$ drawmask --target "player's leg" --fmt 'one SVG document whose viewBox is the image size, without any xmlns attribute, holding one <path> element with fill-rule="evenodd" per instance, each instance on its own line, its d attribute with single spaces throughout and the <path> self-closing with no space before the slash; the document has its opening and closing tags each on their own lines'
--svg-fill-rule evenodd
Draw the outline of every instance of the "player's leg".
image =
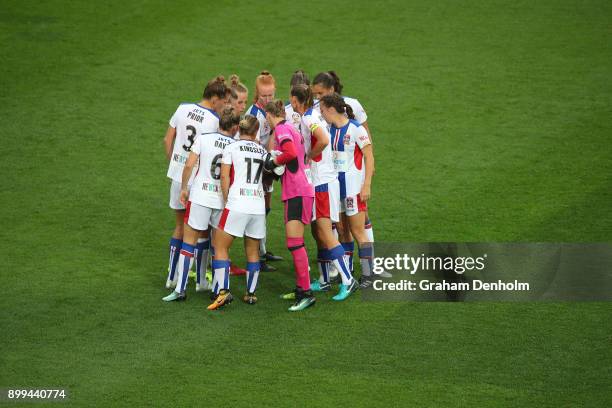
<svg viewBox="0 0 612 408">
<path fill-rule="evenodd" d="M 340 221 L 336 224 L 340 242 L 345 252 L 345 260 L 348 266 L 352 274 L 354 270 L 353 262 L 354 242 L 351 232 L 346 211 L 340 212 Z"/>
<path fill-rule="evenodd" d="M 326 253 L 327 259 L 331 261 L 336 269 L 338 270 L 342 281 L 338 294 L 332 298 L 335 300 L 344 300 L 357 289 L 357 283 L 353 277 L 346 260 L 344 248 L 334 236 L 331 225 L 332 223 L 329 218 L 321 218 L 317 220 L 317 227 L 318 235 L 325 246 L 328 249 Z"/>
<path fill-rule="evenodd" d="M 175 227 L 170 241 L 169 250 L 168 272 L 166 284 L 166 288 L 170 289 L 175 287 L 177 283 L 176 269 L 183 240 L 183 227 L 185 212 L 184 208 L 183 210 L 175 210 Z"/>
<path fill-rule="evenodd" d="M 292 255 L 296 279 L 295 303 L 288 309 L 291 311 L 300 311 L 314 304 L 315 299 L 310 288 L 309 263 L 307 253 L 304 242 L 304 226 L 310 223 L 312 217 L 313 197 L 295 197 L 285 202 L 285 224 L 287 247 Z"/>
<path fill-rule="evenodd" d="M 214 310 L 231 302 L 233 298 L 229 289 L 230 266 L 229 251 L 235 237 L 242 237 L 248 219 L 246 214 L 231 211 L 226 208 L 221 215 L 218 224 L 218 229 L 215 230 L 213 244 L 215 251 L 214 258 L 212 263 L 213 277 L 213 291 L 218 294 L 213 302 L 208 306 L 208 310 Z"/>
<path fill-rule="evenodd" d="M 317 265 L 319 273 L 319 279 L 311 281 L 311 289 L 313 292 L 324 291 L 328 291 L 331 286 L 329 279 L 329 266 L 330 262 L 328 258 L 327 248 L 324 243 L 319 237 L 317 224 L 316 220 L 311 223 L 311 233 L 317 244 Z"/>
<path fill-rule="evenodd" d="M 213 279 L 215 287 L 213 288 L 214 292 L 218 294 L 213 302 L 208 306 L 208 310 L 214 310 L 232 302 L 232 296 L 229 290 L 230 280 L 229 282 L 230 272 L 229 249 L 235 237 L 222 230 L 217 230 L 214 235 L 215 256 L 212 262 L 212 266 L 214 279 Z"/>
<path fill-rule="evenodd" d="M 185 208 L 180 201 L 180 194 L 181 184 L 173 180 L 170 187 L 169 207 L 175 212 L 175 227 L 170 242 L 169 248 L 168 273 L 166 283 L 166 289 L 175 288 L 177 279 L 176 268 L 182 244 L 183 236 L 183 226 L 185 214 Z"/>
<path fill-rule="evenodd" d="M 197 241 L 195 261 L 196 267 L 196 292 L 210 290 L 210 286 L 206 278 L 206 271 L 208 263 L 208 258 L 210 247 L 210 233 L 208 229 L 201 231 Z"/>
<path fill-rule="evenodd" d="M 365 224 L 364 226 L 366 234 L 368 238 L 368 241 L 373 243 L 374 241 L 374 233 L 371 221 L 369 217 L 369 214 L 366 210 L 365 217 Z"/>
<path fill-rule="evenodd" d="M 183 231 L 183 239 L 177 264 L 177 285 L 173 292 L 169 295 L 163 298 L 164 301 L 184 300 L 186 298 L 185 294 L 185 290 L 187 282 L 188 273 L 193 262 L 196 243 L 200 232 L 192 228 L 188 224 L 184 224 Z"/>
<path fill-rule="evenodd" d="M 247 260 L 246 271 L 247 269 L 246 280 L 246 293 L 243 299 L 246 303 L 253 305 L 257 302 L 257 298 L 255 294 L 257 287 L 260 269 L 260 260 L 259 256 L 260 240 L 245 236 L 244 240 L 245 252 Z"/>
</svg>

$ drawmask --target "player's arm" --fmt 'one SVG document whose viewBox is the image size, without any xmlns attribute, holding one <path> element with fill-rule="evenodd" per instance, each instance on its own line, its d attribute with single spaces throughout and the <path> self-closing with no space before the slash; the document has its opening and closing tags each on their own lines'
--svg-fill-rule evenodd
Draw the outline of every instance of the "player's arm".
<svg viewBox="0 0 612 408">
<path fill-rule="evenodd" d="M 167 160 L 171 160 L 171 153 L 172 155 L 174 141 L 176 137 L 176 128 L 169 126 L 163 140 Z"/>
<path fill-rule="evenodd" d="M 326 133 L 321 126 L 314 124 L 311 127 L 312 137 L 316 139 L 317 142 L 314 148 L 311 147 L 311 151 L 308 154 L 308 159 L 312 159 L 322 153 L 324 149 L 328 146 L 329 142 L 329 138 Z"/>
<path fill-rule="evenodd" d="M 361 189 L 360 196 L 361 200 L 366 201 L 370 199 L 371 193 L 371 184 L 374 173 L 374 157 L 371 143 L 361 148 L 362 152 L 364 156 L 365 168 L 365 179 Z"/>
<path fill-rule="evenodd" d="M 180 202 L 185 206 L 189 197 L 189 188 L 188 184 L 192 174 L 194 167 L 198 160 L 199 156 L 193 152 L 191 152 L 184 166 L 182 175 L 182 179 L 180 197 Z"/>
<path fill-rule="evenodd" d="M 230 184 L 230 180 L 231 164 L 228 164 L 222 163 L 221 167 L 221 171 L 220 178 L 221 186 L 224 202 L 227 202 L 227 199 L 229 194 Z"/>
<path fill-rule="evenodd" d="M 361 124 L 366 130 L 368 134 L 370 141 L 371 143 L 372 141 L 371 132 L 368 125 L 367 121 L 366 121 Z"/>
</svg>

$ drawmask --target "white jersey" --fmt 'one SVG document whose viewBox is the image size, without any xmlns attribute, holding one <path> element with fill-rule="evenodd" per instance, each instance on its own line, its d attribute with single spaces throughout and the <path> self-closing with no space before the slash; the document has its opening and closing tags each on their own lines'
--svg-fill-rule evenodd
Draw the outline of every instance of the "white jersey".
<svg viewBox="0 0 612 408">
<path fill-rule="evenodd" d="M 312 158 L 310 165 L 312 180 L 314 186 L 318 186 L 324 184 L 329 183 L 337 179 L 338 174 L 334 166 L 331 138 L 327 128 L 327 124 L 324 120 L 320 112 L 310 107 L 301 118 L 301 133 L 304 138 L 306 151 L 308 152 L 317 145 L 317 141 L 313 134 L 315 129 L 320 128 L 327 136 L 329 140 L 329 144 L 325 148 L 318 156 Z"/>
<path fill-rule="evenodd" d="M 265 214 L 265 208 L 264 191 L 262 182 L 264 157 L 267 150 L 255 141 L 240 140 L 227 146 L 223 152 L 222 163 L 231 165 L 231 183 L 227 201 L 225 208 L 231 211 L 237 211 L 246 214 L 255 214 L 253 215 Z"/>
<path fill-rule="evenodd" d="M 219 119 L 216 113 L 212 110 L 195 103 L 184 103 L 179 106 L 169 122 L 170 126 L 176 129 L 176 135 L 167 175 L 171 179 L 178 182 L 182 182 L 182 172 L 192 146 L 195 142 L 196 136 L 202 133 L 207 133 L 216 132 L 218 128 Z"/>
<path fill-rule="evenodd" d="M 247 110 L 247 114 L 251 115 L 257 118 L 259 122 L 259 128 L 257 133 L 256 140 L 263 146 L 267 148 L 267 146 L 272 130 L 269 124 L 266 119 L 266 114 L 263 108 L 256 104 L 254 104 Z"/>
<path fill-rule="evenodd" d="M 345 96 L 343 96 L 344 102 L 349 105 L 352 109 L 355 117 L 355 120 L 361 125 L 367 121 L 367 115 L 363 107 L 357 99 Z"/>
<path fill-rule="evenodd" d="M 331 127 L 331 142 L 334 160 L 334 165 L 338 173 L 338 179 L 340 183 L 340 198 L 343 199 L 349 196 L 355 196 L 360 192 L 365 178 L 365 166 L 362 149 L 371 143 L 366 129 L 354 120 L 350 120 L 347 124 L 341 128 Z"/>
<path fill-rule="evenodd" d="M 222 209 L 224 205 L 220 183 L 220 177 L 221 161 L 224 149 L 227 145 L 233 143 L 234 139 L 225 135 L 216 132 L 214 133 L 204 134 L 198 135 L 191 149 L 193 153 L 199 155 L 199 169 L 193 181 L 190 192 L 190 201 L 203 206 L 213 209 Z"/>
<path fill-rule="evenodd" d="M 288 123 L 292 124 L 295 129 L 300 133 L 301 116 L 298 112 L 294 111 L 293 107 L 292 107 L 291 103 L 287 103 L 285 106 L 286 119 L 287 123 Z"/>
</svg>

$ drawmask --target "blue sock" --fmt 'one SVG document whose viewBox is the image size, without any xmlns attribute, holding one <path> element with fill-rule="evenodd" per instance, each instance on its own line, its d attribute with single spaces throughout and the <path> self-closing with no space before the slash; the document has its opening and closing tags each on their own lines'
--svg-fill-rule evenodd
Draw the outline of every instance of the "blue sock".
<svg viewBox="0 0 612 408">
<path fill-rule="evenodd" d="M 202 280 L 202 275 L 205 274 L 206 268 L 206 263 L 208 259 L 208 253 L 210 246 L 210 239 L 199 239 L 197 244 L 196 251 L 196 283 L 200 284 Z M 206 256 L 203 258 L 204 254 Z"/>
<path fill-rule="evenodd" d="M 172 281 L 175 279 L 176 267 L 179 259 L 181 246 L 182 244 L 182 240 L 177 238 L 171 238 L 169 248 L 170 253 L 168 271 L 168 280 Z"/>
<path fill-rule="evenodd" d="M 359 255 L 362 273 L 362 276 L 371 276 L 373 268 L 373 245 L 369 244 L 359 247 Z"/>
<path fill-rule="evenodd" d="M 346 260 L 349 268 L 349 271 L 352 273 L 354 269 L 353 266 L 354 240 L 350 242 L 346 242 L 341 244 L 344 249 L 345 253 Z"/>
<path fill-rule="evenodd" d="M 228 260 L 213 260 L 212 264 L 212 268 L 214 272 L 220 290 L 229 290 L 229 283 L 230 261 Z"/>
<path fill-rule="evenodd" d="M 334 265 L 340 272 L 343 284 L 347 285 L 351 283 L 352 279 L 352 274 L 346 261 L 345 256 L 345 250 L 342 245 L 338 245 L 328 251 L 330 260 L 334 263 Z M 352 259 L 352 253 L 351 256 Z"/>
<path fill-rule="evenodd" d="M 180 254 L 179 271 L 179 279 L 180 281 L 176 288 L 176 292 L 181 293 L 185 291 L 187 280 L 188 274 L 192 264 L 195 250 L 195 246 L 183 242 L 181 248 Z"/>
<path fill-rule="evenodd" d="M 257 285 L 260 268 L 260 262 L 247 262 L 247 293 L 254 293 L 256 289 Z"/>
</svg>

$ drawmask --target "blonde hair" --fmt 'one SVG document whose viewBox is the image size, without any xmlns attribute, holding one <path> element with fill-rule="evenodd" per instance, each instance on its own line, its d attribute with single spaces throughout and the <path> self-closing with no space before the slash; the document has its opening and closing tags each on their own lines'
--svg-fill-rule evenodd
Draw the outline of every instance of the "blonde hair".
<svg viewBox="0 0 612 408">
<path fill-rule="evenodd" d="M 240 120 L 239 125 L 239 129 L 240 135 L 256 136 L 257 132 L 259 129 L 259 123 L 258 119 L 254 116 L 246 114 L 244 118 Z"/>
<path fill-rule="evenodd" d="M 240 82 L 240 79 L 238 75 L 234 74 L 230 76 L 230 82 L 231 98 L 233 99 L 237 99 L 238 97 L 237 92 L 243 93 L 248 93 L 248 89 L 245 85 Z"/>
<path fill-rule="evenodd" d="M 259 85 L 271 85 L 269 84 L 275 85 L 275 80 L 271 73 L 267 71 L 264 70 L 256 77 L 255 86 L 254 104 L 255 102 L 256 104 L 259 98 L 259 88 L 258 90 Z"/>
</svg>

